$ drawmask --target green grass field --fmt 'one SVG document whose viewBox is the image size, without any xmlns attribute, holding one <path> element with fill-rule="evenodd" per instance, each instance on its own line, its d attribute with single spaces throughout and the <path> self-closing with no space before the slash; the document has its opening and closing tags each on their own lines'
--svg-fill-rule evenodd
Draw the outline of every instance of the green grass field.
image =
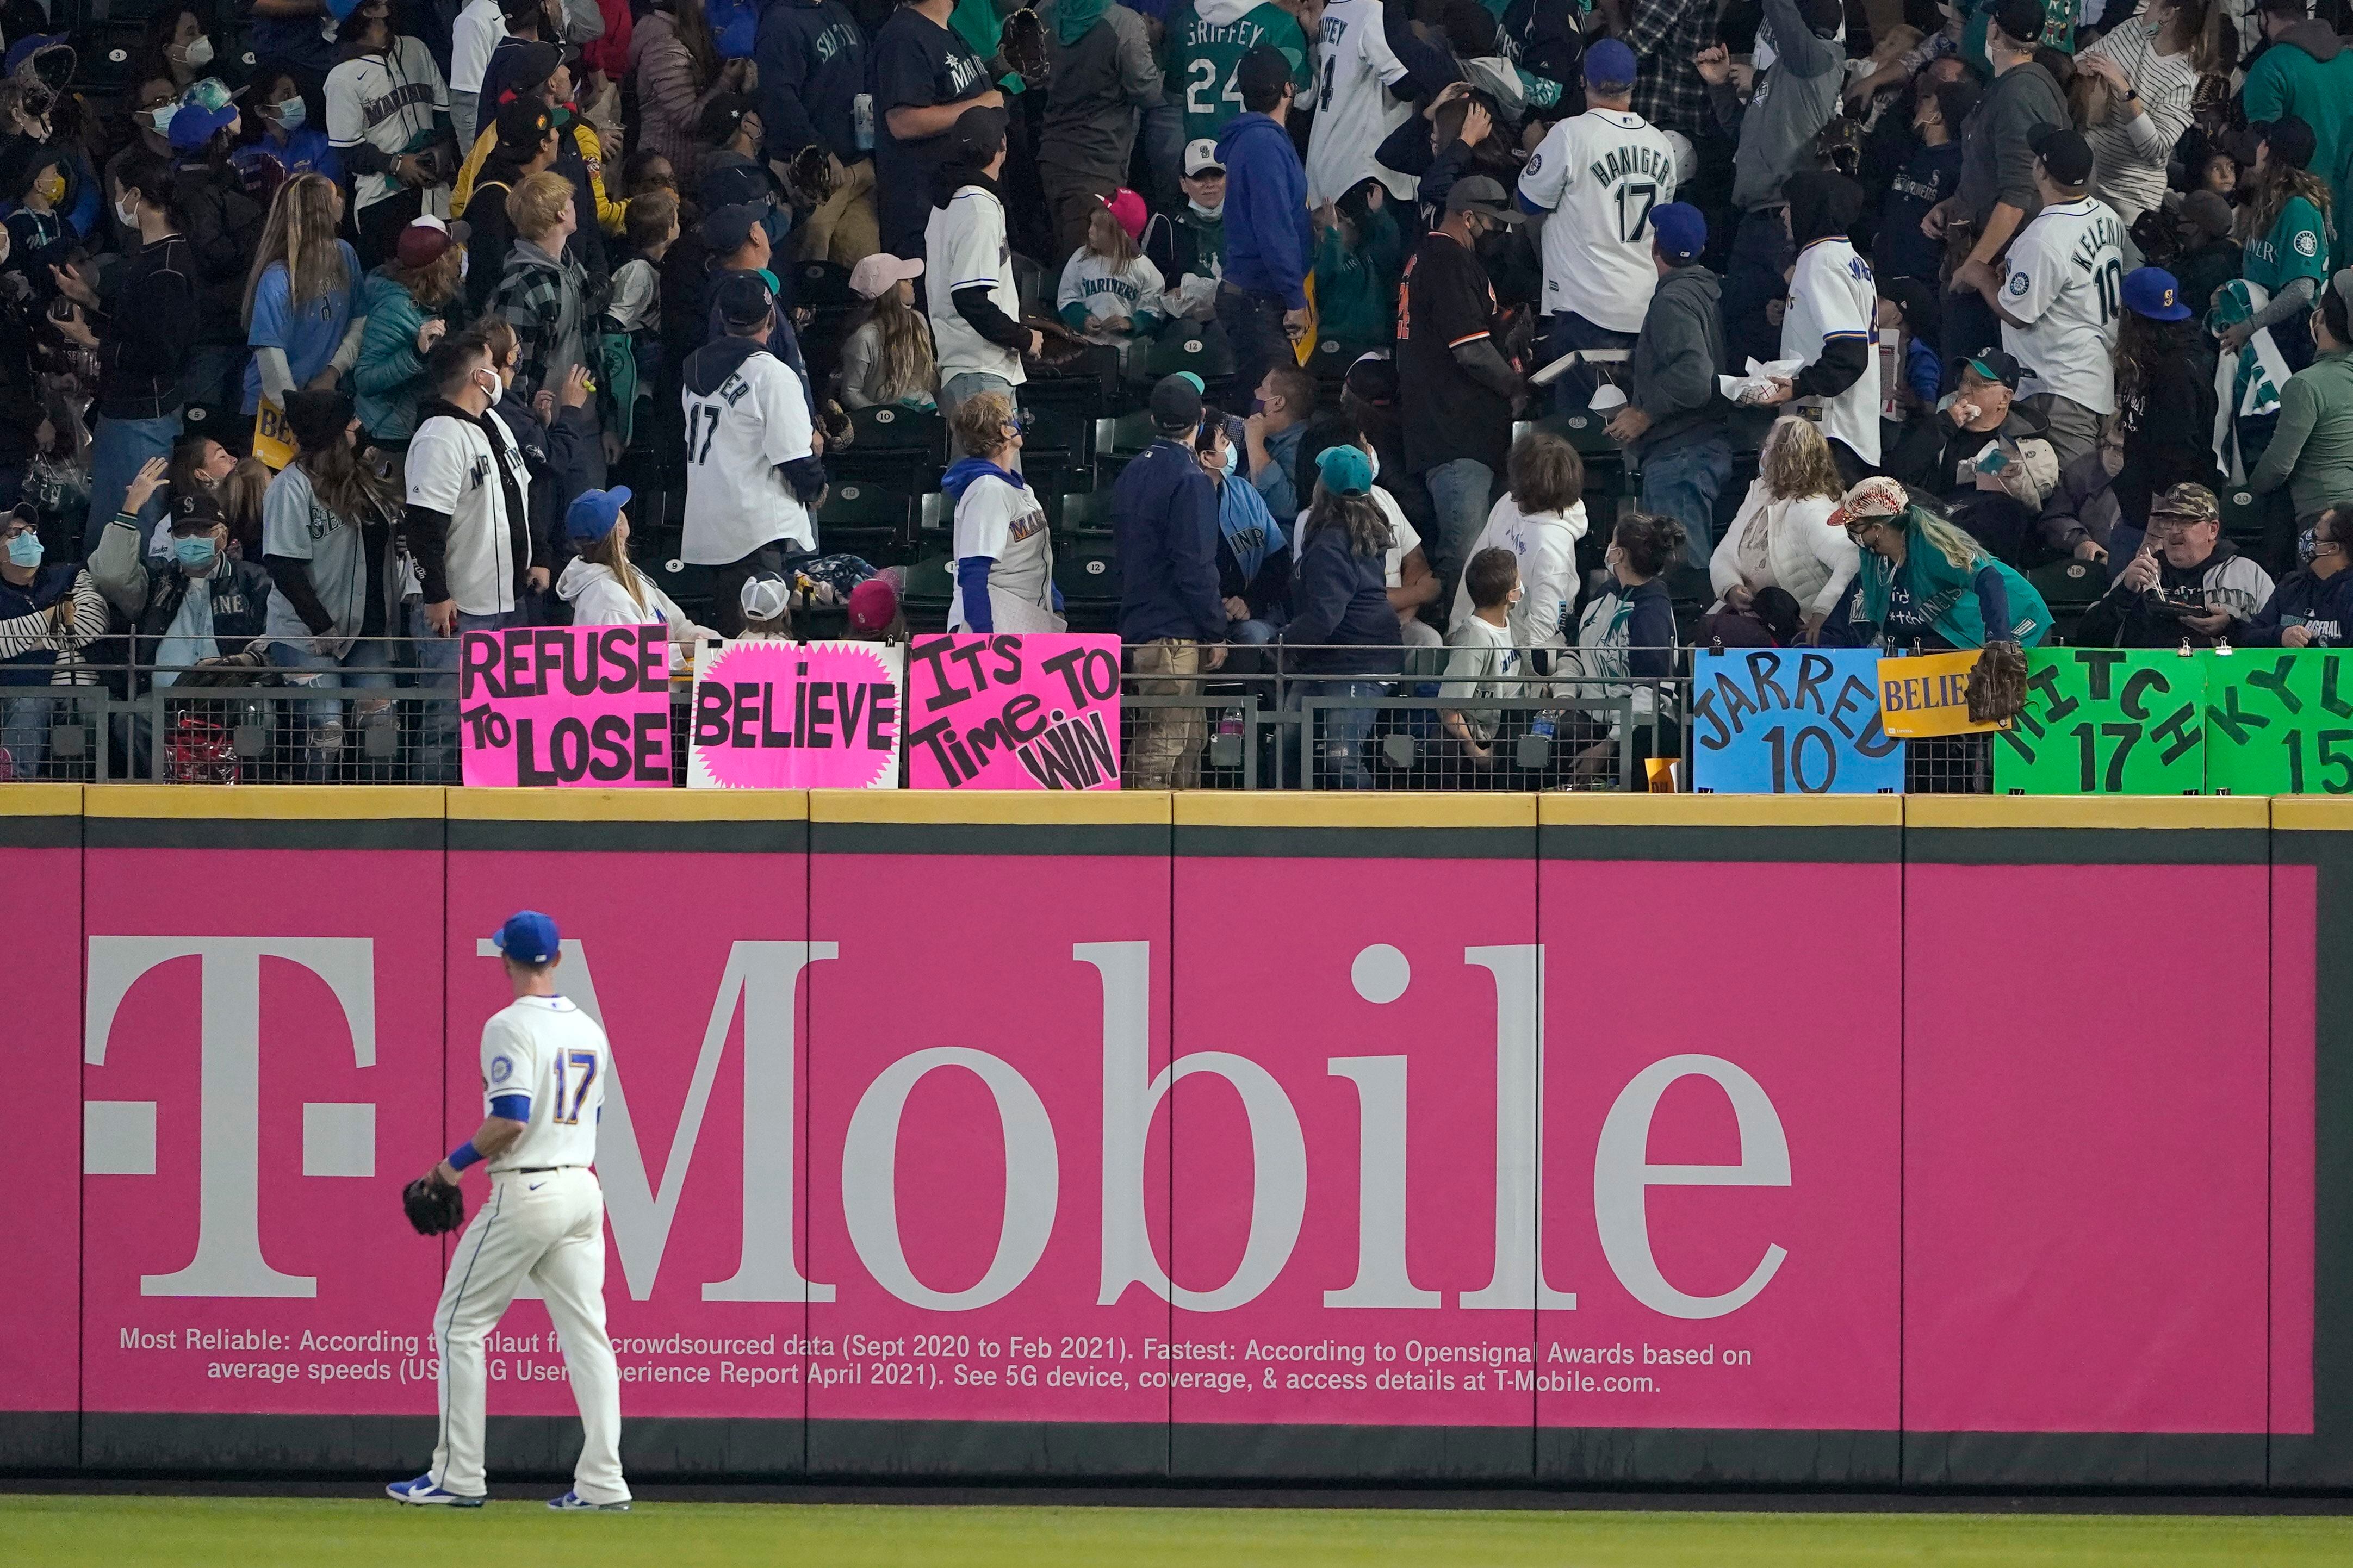
<svg viewBox="0 0 2353 1568">
<path fill-rule="evenodd" d="M 817 1568 L 1344 1568 L 1407 1563 L 1416 1568 L 1811 1568 L 1916 1563 L 1946 1568 L 2172 1564 L 2242 1568 L 2353 1563 L 2353 1519 L 2029 1515 L 1496 1511 L 982 1506 L 964 1507 L 645 1503 L 629 1515 L 552 1515 L 535 1502 L 510 1502 L 464 1513 L 402 1509 L 387 1501 L 0 1496 L 0 1562 L 9 1568 L 348 1565 L 353 1568 L 681 1568 L 772 1562 Z"/>
</svg>

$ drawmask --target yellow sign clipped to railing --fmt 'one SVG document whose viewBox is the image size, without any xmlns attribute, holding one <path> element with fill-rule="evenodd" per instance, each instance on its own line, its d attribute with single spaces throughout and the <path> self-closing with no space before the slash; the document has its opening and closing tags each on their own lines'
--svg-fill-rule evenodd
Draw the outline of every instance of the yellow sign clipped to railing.
<svg viewBox="0 0 2353 1568">
<path fill-rule="evenodd" d="M 281 470 L 293 460 L 296 451 L 292 435 L 282 408 L 265 397 L 259 404 L 252 440 L 252 454 L 273 471 Z"/>
<path fill-rule="evenodd" d="M 1907 658 L 1882 658 L 1877 666 L 1882 725 L 1886 734 L 1893 737 L 1919 738 L 1997 731 L 2008 727 L 2000 721 L 1976 721 L 1969 718 L 1967 694 L 1970 675 L 1981 653 L 1970 651 Z"/>
</svg>

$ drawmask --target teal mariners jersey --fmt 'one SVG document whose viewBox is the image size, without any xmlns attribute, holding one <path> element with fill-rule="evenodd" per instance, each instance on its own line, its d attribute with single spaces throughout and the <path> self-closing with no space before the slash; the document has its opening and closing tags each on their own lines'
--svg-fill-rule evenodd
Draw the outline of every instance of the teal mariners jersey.
<svg viewBox="0 0 2353 1568">
<path fill-rule="evenodd" d="M 1313 79 L 1304 35 L 1293 16 L 1276 5 L 1251 0 L 1194 0 L 1171 11 L 1166 34 L 1166 92 L 1183 106 L 1186 139 L 1215 139 L 1223 127 L 1244 110 L 1238 80 L 1239 65 L 1250 49 L 1263 43 L 1281 51 L 1293 64 L 1294 92 L 1307 89 Z"/>
</svg>

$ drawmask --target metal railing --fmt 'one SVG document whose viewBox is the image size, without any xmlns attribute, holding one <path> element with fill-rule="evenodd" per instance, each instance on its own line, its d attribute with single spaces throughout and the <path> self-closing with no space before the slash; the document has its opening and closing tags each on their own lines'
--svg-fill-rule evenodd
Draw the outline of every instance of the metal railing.
<svg viewBox="0 0 2353 1568">
<path fill-rule="evenodd" d="M 1647 759 L 1692 756 L 1688 677 L 1593 676 L 1563 669 L 1490 682 L 1476 697 L 1444 692 L 1442 649 L 1405 649 L 1384 674 L 1351 676 L 1285 668 L 1285 661 L 1334 650 L 1234 649 L 1233 668 L 1189 677 L 1123 677 L 1122 784 L 1134 788 L 1644 791 Z M 423 643 L 375 642 L 375 661 L 340 667 L 333 686 L 303 683 L 313 672 L 262 665 L 238 668 L 79 665 L 74 685 L 0 687 L 0 780 L 454 784 L 460 777 L 456 674 L 419 660 Z M 1905 787 L 1915 793 L 1991 793 L 1991 752 L 1982 735 L 1911 744 Z M 672 691 L 673 783 L 684 784 L 689 687 L 681 678 Z M 176 683 L 182 676 L 212 682 L 193 689 Z"/>
</svg>

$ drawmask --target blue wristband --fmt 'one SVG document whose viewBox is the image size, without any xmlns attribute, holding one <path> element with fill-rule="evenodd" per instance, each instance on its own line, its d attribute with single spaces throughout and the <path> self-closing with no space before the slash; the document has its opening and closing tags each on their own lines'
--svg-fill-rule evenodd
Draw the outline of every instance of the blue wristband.
<svg viewBox="0 0 2353 1568">
<path fill-rule="evenodd" d="M 484 1158 L 470 1138 L 448 1155 L 448 1162 L 454 1170 L 460 1173 Z"/>
</svg>

